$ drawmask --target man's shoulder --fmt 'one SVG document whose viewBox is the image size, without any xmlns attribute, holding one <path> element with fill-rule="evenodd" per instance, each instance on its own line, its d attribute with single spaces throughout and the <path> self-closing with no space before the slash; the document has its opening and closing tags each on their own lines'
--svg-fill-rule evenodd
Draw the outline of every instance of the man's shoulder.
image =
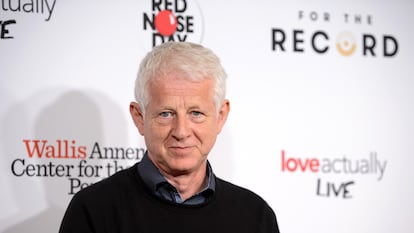
<svg viewBox="0 0 414 233">
<path fill-rule="evenodd" d="M 131 192 L 133 187 L 136 187 L 136 185 L 130 185 L 136 181 L 134 174 L 134 170 L 136 170 L 136 165 L 133 165 L 132 167 L 122 170 L 87 187 L 81 190 L 75 194 L 74 199 L 78 199 L 87 202 L 99 202 L 116 197 L 122 196 L 124 194 Z"/>
<path fill-rule="evenodd" d="M 277 229 L 277 224 L 276 217 L 274 212 L 268 203 L 260 196 L 254 192 L 248 189 L 234 184 L 219 178 L 216 178 L 217 184 L 217 189 L 218 195 L 216 197 L 220 207 L 223 211 L 225 209 L 229 215 L 234 216 L 238 216 L 239 219 L 250 219 L 254 215 L 254 220 L 260 222 L 263 227 L 271 227 L 268 229 Z"/>
<path fill-rule="evenodd" d="M 256 205 L 260 204 L 261 205 L 267 205 L 266 201 L 260 196 L 254 192 L 249 189 L 235 184 L 220 178 L 216 177 L 217 187 L 219 189 L 220 195 L 234 203 L 237 202 L 241 202 L 245 204 L 243 205 L 250 205 L 248 204 Z"/>
</svg>

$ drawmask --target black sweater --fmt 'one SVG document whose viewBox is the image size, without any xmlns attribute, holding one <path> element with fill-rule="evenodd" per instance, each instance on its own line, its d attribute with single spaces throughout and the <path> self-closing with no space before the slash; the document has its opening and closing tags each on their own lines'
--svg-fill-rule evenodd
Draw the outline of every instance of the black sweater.
<svg viewBox="0 0 414 233">
<path fill-rule="evenodd" d="M 79 191 L 73 198 L 67 209 L 60 228 L 60 233 L 157 233 L 165 232 L 174 233 L 233 233 L 279 233 L 275 214 L 264 200 L 249 190 L 236 186 L 216 177 L 216 190 L 212 197 L 206 203 L 198 205 L 182 205 L 163 200 L 154 195 L 145 185 L 138 173 L 135 165 L 91 186 Z"/>
</svg>

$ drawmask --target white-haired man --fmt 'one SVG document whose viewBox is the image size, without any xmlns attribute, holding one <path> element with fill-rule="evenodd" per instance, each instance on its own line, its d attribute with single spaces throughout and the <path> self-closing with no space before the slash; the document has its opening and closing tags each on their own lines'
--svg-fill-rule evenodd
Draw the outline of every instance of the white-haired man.
<svg viewBox="0 0 414 233">
<path fill-rule="evenodd" d="M 225 181 L 215 176 L 209 163 L 207 157 L 225 123 L 230 110 L 230 103 L 225 97 L 226 74 L 217 56 L 210 50 L 200 45 L 186 42 L 168 42 L 154 48 L 141 62 L 135 86 L 136 102 L 130 103 L 130 113 L 139 133 L 144 136 L 147 151 L 141 162 L 77 193 L 68 207 L 60 229 L 60 233 L 79 232 L 111 233 L 120 232 L 149 233 L 160 232 L 201 233 L 205 232 L 224 233 L 234 232 L 241 233 L 279 233 L 275 214 L 266 202 L 253 192 Z"/>
</svg>

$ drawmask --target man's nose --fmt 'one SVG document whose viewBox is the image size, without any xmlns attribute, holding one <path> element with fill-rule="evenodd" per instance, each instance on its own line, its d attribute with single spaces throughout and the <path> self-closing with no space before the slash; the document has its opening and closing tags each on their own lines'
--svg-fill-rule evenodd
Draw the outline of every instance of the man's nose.
<svg viewBox="0 0 414 233">
<path fill-rule="evenodd" d="M 182 140 L 190 136 L 191 132 L 190 121 L 186 115 L 177 115 L 175 121 L 173 128 L 172 135 L 176 140 Z"/>
</svg>

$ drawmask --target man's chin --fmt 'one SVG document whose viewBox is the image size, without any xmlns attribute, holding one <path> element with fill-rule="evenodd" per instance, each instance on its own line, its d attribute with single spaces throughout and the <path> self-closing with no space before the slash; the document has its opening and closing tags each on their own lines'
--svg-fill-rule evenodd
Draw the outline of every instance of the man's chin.
<svg viewBox="0 0 414 233">
<path fill-rule="evenodd" d="M 195 147 L 172 147 L 168 148 L 169 153 L 173 156 L 178 158 L 183 157 L 191 157 L 194 152 L 195 154 Z"/>
<path fill-rule="evenodd" d="M 174 162 L 170 164 L 169 168 L 170 172 L 170 174 L 175 176 L 180 175 L 186 175 L 195 172 L 203 166 L 203 163 L 201 163 L 198 161 L 188 161 L 188 158 L 187 161 L 183 160 L 184 161 L 174 161 Z"/>
</svg>

